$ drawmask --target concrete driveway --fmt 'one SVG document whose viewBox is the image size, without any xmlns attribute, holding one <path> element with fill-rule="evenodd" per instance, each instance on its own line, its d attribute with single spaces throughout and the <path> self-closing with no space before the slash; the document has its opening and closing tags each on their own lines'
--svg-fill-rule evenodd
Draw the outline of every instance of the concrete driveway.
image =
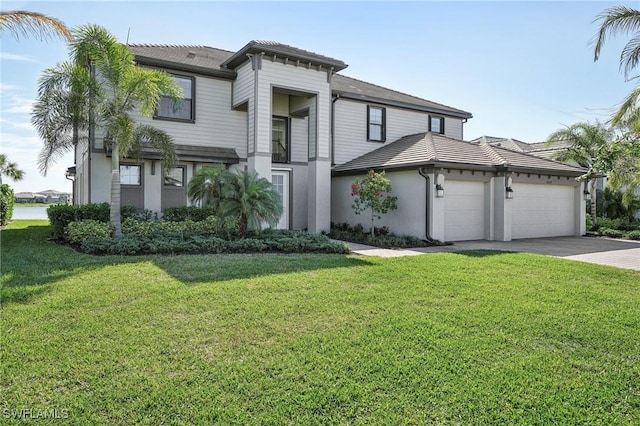
<svg viewBox="0 0 640 426">
<path fill-rule="evenodd" d="M 640 270 L 640 241 L 631 241 L 589 237 L 555 237 L 553 238 L 543 238 L 515 240 L 508 242 L 486 241 L 482 240 L 457 242 L 449 246 L 419 248 L 403 250 L 389 250 L 349 243 L 352 251 L 359 254 L 386 257 L 393 257 L 440 252 L 451 252 L 473 250 L 495 250 L 533 253 L 575 260 L 627 269 Z"/>
</svg>

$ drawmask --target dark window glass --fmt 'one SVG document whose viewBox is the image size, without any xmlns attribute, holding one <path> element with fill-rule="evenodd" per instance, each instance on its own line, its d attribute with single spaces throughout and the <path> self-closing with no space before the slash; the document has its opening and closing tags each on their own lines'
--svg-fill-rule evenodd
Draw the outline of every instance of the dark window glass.
<svg viewBox="0 0 640 426">
<path fill-rule="evenodd" d="M 273 117 L 272 122 L 272 163 L 289 163 L 289 152 L 288 129 L 288 123 L 286 118 Z"/>
<path fill-rule="evenodd" d="M 176 102 L 174 102 L 170 96 L 161 95 L 155 117 L 158 118 L 162 118 L 189 121 L 194 121 L 193 99 L 194 78 L 186 77 L 173 76 L 174 79 L 182 89 L 184 97 Z"/>
</svg>

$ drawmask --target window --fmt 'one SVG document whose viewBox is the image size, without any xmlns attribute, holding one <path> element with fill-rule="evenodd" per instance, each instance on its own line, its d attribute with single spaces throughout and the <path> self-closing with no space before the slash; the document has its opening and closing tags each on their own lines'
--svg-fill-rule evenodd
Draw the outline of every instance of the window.
<svg viewBox="0 0 640 426">
<path fill-rule="evenodd" d="M 444 134 L 444 117 L 440 117 L 430 116 L 429 120 L 429 131 L 433 133 Z"/>
<path fill-rule="evenodd" d="M 182 88 L 183 94 L 183 98 L 174 102 L 170 96 L 162 95 L 159 101 L 157 110 L 154 117 L 160 119 L 194 122 L 195 121 L 194 98 L 195 79 L 193 77 L 173 76 L 174 81 Z"/>
<path fill-rule="evenodd" d="M 380 107 L 368 106 L 367 109 L 367 116 L 368 120 L 367 127 L 367 140 L 372 141 L 377 141 L 384 142 L 386 134 L 385 127 L 386 115 L 385 108 Z"/>
<path fill-rule="evenodd" d="M 120 165 L 120 181 L 121 185 L 141 185 L 141 167 L 138 165 Z"/>
<path fill-rule="evenodd" d="M 289 163 L 289 152 L 288 129 L 288 119 L 283 117 L 273 117 L 272 122 L 272 163 Z"/>
<path fill-rule="evenodd" d="M 164 185 L 174 187 L 184 187 L 184 167 L 176 167 L 169 172 L 165 174 L 164 179 Z"/>
</svg>

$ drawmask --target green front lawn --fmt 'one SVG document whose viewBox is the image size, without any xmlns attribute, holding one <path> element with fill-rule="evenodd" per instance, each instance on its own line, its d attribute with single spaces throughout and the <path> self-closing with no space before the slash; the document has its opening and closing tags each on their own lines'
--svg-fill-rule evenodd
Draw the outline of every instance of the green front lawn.
<svg viewBox="0 0 640 426">
<path fill-rule="evenodd" d="M 273 424 L 640 424 L 640 273 L 533 255 L 490 252 L 447 253 L 389 259 L 336 255 L 221 255 L 201 256 L 92 257 L 46 241 L 49 230 L 44 221 L 14 221 L 2 234 L 2 296 L 0 384 L 0 416 L 11 417 L 11 409 L 57 410 L 55 424 Z"/>
</svg>

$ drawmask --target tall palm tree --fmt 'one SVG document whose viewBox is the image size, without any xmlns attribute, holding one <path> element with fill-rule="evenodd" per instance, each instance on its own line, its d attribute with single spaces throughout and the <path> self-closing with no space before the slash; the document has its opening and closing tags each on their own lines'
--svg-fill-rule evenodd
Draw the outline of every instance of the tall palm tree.
<svg viewBox="0 0 640 426">
<path fill-rule="evenodd" d="M 594 62 L 600 58 L 601 51 L 608 35 L 615 35 L 619 33 L 631 34 L 631 38 L 624 47 L 620 55 L 620 68 L 624 73 L 626 79 L 632 79 L 638 76 L 631 76 L 634 71 L 640 64 L 640 10 L 623 6 L 615 6 L 605 10 L 597 16 L 594 22 L 600 21 L 600 28 L 594 39 Z M 619 110 L 615 115 L 613 119 L 614 124 L 620 121 L 637 105 L 637 103 L 640 98 L 640 86 L 637 86 L 623 102 Z"/>
<path fill-rule="evenodd" d="M 5 154 L 0 154 L 0 184 L 2 184 L 2 176 L 6 176 L 14 181 L 18 181 L 23 179 L 25 172 L 19 169 L 17 163 L 9 162 Z"/>
<path fill-rule="evenodd" d="M 0 11 L 0 33 L 6 29 L 13 33 L 17 39 L 21 35 L 26 37 L 29 34 L 33 34 L 41 40 L 45 40 L 57 37 L 72 41 L 72 34 L 62 22 L 56 19 L 40 13 L 27 11 Z"/>
<path fill-rule="evenodd" d="M 256 171 L 239 171 L 235 173 L 224 173 L 223 191 L 221 203 L 223 214 L 230 216 L 239 217 L 239 231 L 241 238 L 245 237 L 248 229 L 261 229 L 262 223 L 265 222 L 271 225 L 275 225 L 282 215 L 283 207 L 279 194 L 268 180 L 260 177 Z"/>
<path fill-rule="evenodd" d="M 70 46 L 71 60 L 45 72 L 41 78 L 39 95 L 34 108 L 32 121 L 44 143 L 39 160 L 39 168 L 45 173 L 50 163 L 58 156 L 72 149 L 80 141 L 79 132 L 88 130 L 90 126 L 100 126 L 104 131 L 104 144 L 111 152 L 112 157 L 110 217 L 116 239 L 121 237 L 120 196 L 120 157 L 140 151 L 142 146 L 149 145 L 159 150 L 163 159 L 162 165 L 165 173 L 173 168 L 176 160 L 175 148 L 172 138 L 164 132 L 148 125 L 136 124 L 132 116 L 133 111 L 149 117 L 154 113 L 161 95 L 168 94 L 176 100 L 182 95 L 181 89 L 166 72 L 138 67 L 134 61 L 134 55 L 127 46 L 120 43 L 104 28 L 96 25 L 79 26 L 73 30 L 74 41 Z"/>
<path fill-rule="evenodd" d="M 555 154 L 554 159 L 565 162 L 574 162 L 583 167 L 588 169 L 586 173 L 578 179 L 589 182 L 591 197 L 591 215 L 595 222 L 596 218 L 596 179 L 601 173 L 600 169 L 602 154 L 607 150 L 613 135 L 612 130 L 599 123 L 577 123 L 563 129 L 557 130 L 548 137 L 546 143 L 547 146 L 560 142 L 568 145 L 567 149 L 559 151 Z"/>
</svg>

